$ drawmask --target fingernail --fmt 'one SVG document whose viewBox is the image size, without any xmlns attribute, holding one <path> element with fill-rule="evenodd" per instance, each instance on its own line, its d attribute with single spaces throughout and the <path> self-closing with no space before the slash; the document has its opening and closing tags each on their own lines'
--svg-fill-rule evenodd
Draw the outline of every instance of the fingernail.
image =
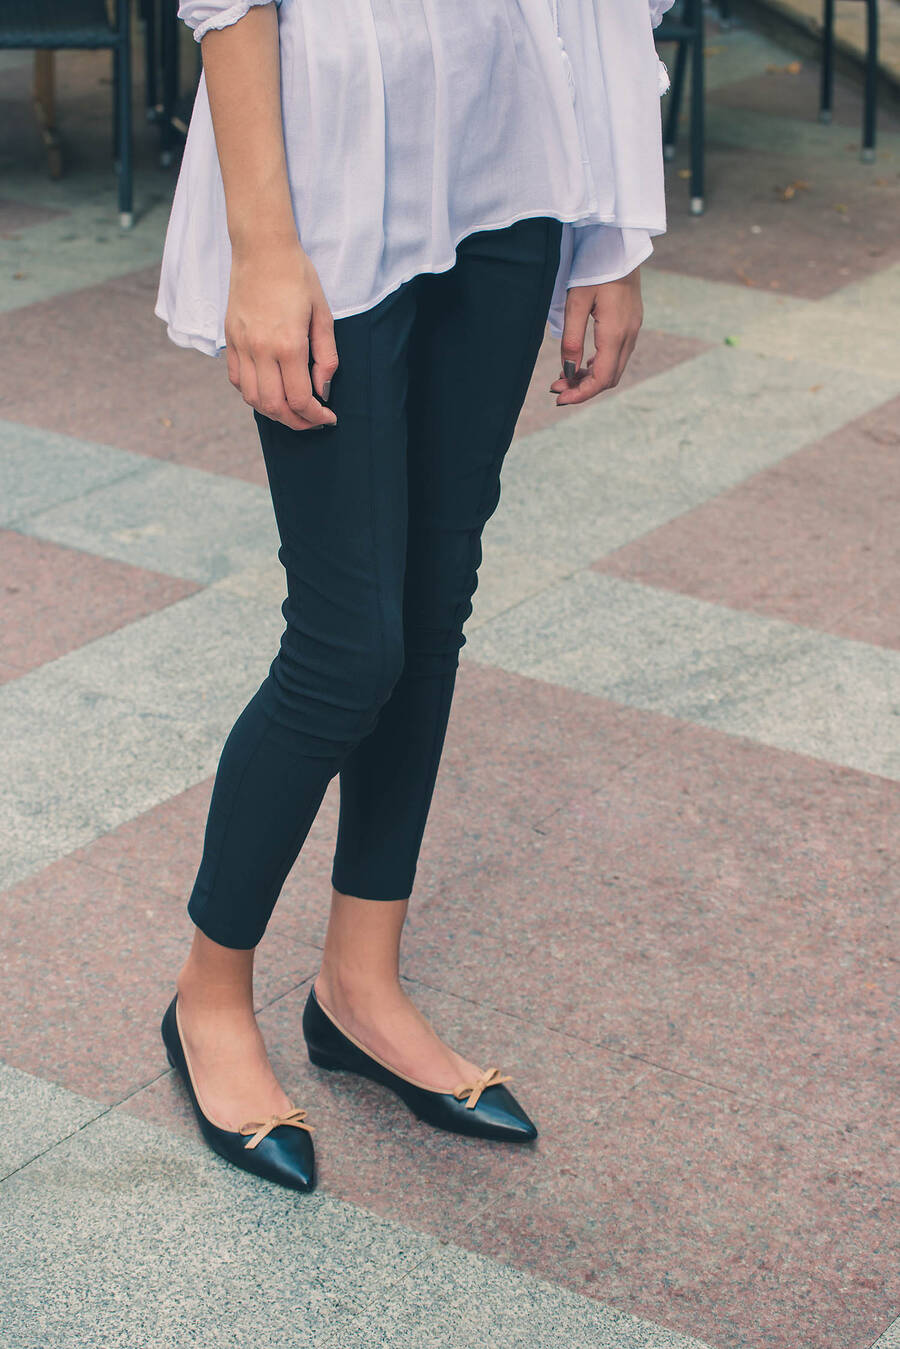
<svg viewBox="0 0 900 1349">
<path fill-rule="evenodd" d="M 331 388 L 331 380 L 327 379 L 323 384 L 323 388 L 322 393 L 323 401 L 327 402 L 330 396 Z"/>
<path fill-rule="evenodd" d="M 566 379 L 570 380 L 574 378 L 576 373 L 576 366 L 574 361 L 570 360 L 566 360 L 563 364 L 564 375 Z"/>
</svg>

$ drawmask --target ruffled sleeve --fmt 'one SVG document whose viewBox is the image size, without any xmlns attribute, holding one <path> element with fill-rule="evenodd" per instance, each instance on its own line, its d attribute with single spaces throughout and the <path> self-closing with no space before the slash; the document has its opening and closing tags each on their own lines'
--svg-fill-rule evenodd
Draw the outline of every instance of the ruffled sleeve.
<svg viewBox="0 0 900 1349">
<path fill-rule="evenodd" d="M 651 23 L 654 28 L 660 24 L 663 16 L 674 4 L 676 0 L 649 0 Z"/>
<path fill-rule="evenodd" d="M 245 16 L 249 9 L 255 5 L 268 3 L 272 0 L 181 0 L 177 14 L 193 32 L 194 39 L 199 42 L 208 31 L 227 27 Z M 275 5 L 280 5 L 283 0 L 274 0 Z"/>
<path fill-rule="evenodd" d="M 548 321 L 551 335 L 559 340 L 563 334 L 567 292 L 570 287 L 602 284 L 625 277 L 650 256 L 653 250 L 650 233 L 645 229 L 589 224 L 581 226 L 564 224 L 562 234 L 560 264 L 548 314 Z"/>
</svg>

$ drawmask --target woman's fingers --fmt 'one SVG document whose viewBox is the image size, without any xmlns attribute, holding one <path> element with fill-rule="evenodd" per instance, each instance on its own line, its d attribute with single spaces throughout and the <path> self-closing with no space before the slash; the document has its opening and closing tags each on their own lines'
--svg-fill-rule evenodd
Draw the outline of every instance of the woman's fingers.
<svg viewBox="0 0 900 1349">
<path fill-rule="evenodd" d="M 332 317 L 314 269 L 297 240 L 292 240 L 275 249 L 261 248 L 233 252 L 225 332 L 229 380 L 239 389 L 246 402 L 263 415 L 300 431 L 334 425 L 338 418 L 325 404 L 328 382 L 337 366 Z M 320 398 L 314 392 L 310 369 L 311 347 L 319 367 L 314 371 Z"/>
<path fill-rule="evenodd" d="M 246 403 L 264 415 L 297 430 L 309 430 L 336 423 L 336 415 L 313 395 L 305 342 L 301 348 L 277 356 L 272 352 L 258 351 L 254 354 L 235 347 L 226 347 L 229 380 L 240 391 Z"/>
<path fill-rule="evenodd" d="M 309 331 L 309 339 L 312 358 L 311 374 L 313 387 L 321 399 L 327 402 L 331 392 L 331 383 L 339 364 L 334 335 L 333 318 L 326 305 L 316 305 L 313 310 Z"/>
<path fill-rule="evenodd" d="M 642 320 L 639 273 L 638 269 L 624 278 L 592 287 L 573 287 L 568 290 L 561 354 L 564 362 L 573 345 L 574 334 L 588 314 L 593 315 L 593 337 L 595 353 L 584 368 L 577 368 L 567 376 L 564 364 L 564 374 L 550 386 L 550 391 L 556 393 L 558 406 L 579 404 L 618 384 L 634 349 Z"/>
<path fill-rule="evenodd" d="M 308 347 L 304 344 L 302 349 L 282 354 L 279 363 L 286 403 L 291 413 L 302 421 L 306 428 L 336 424 L 336 415 L 314 396 L 310 375 Z"/>
<path fill-rule="evenodd" d="M 560 393 L 571 388 L 570 380 L 577 378 L 579 373 L 583 373 L 581 365 L 583 357 L 586 327 L 593 302 L 593 289 L 589 287 L 573 287 L 568 290 L 565 307 L 565 312 L 560 350 L 563 364 L 563 375 L 551 385 L 551 390 Z"/>
</svg>

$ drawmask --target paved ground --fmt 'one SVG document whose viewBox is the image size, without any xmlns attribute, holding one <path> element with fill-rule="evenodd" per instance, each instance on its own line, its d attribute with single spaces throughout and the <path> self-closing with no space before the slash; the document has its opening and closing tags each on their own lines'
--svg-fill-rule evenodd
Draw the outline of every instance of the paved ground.
<svg viewBox="0 0 900 1349">
<path fill-rule="evenodd" d="M 106 164 L 105 63 L 76 56 L 64 63 L 61 102 L 72 145 L 70 175 L 59 185 L 45 179 L 27 105 L 28 64 L 4 57 L 0 111 L 0 551 L 4 600 L 0 631 L 2 1013 L 1 1017 L 3 1349 L 222 1346 L 531 1349 L 890 1349 L 900 1346 L 897 1216 L 896 902 L 900 877 L 900 621 L 898 617 L 900 126 L 885 124 L 876 166 L 858 163 L 856 93 L 842 86 L 834 127 L 816 124 L 814 72 L 786 73 L 793 55 L 739 30 L 711 35 L 710 212 L 691 220 L 681 161 L 672 166 L 669 232 L 646 271 L 647 328 L 621 391 L 565 416 L 544 391 L 558 364 L 548 340 L 486 539 L 485 560 L 410 922 L 404 970 L 425 1011 L 471 1056 L 501 1063 L 543 1128 L 538 1150 L 525 1154 L 432 1133 L 378 1088 L 317 1073 L 304 1059 L 298 1019 L 322 938 L 337 797 L 331 791 L 259 954 L 259 1015 L 281 1080 L 317 1123 L 322 1189 L 310 1198 L 253 1181 L 204 1149 L 157 1031 L 190 932 L 185 907 L 217 753 L 234 716 L 264 673 L 281 623 L 272 524 L 252 422 L 219 363 L 169 345 L 151 308 L 172 177 L 154 167 L 151 135 L 142 127 L 137 228 L 120 237 Z"/>
</svg>

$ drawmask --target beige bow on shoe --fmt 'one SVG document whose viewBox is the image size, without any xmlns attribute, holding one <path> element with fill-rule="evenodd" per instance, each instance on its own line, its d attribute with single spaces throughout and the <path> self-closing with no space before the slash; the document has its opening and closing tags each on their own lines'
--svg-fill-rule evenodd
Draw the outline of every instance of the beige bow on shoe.
<svg viewBox="0 0 900 1349">
<path fill-rule="evenodd" d="M 254 1134 L 245 1145 L 246 1148 L 254 1148 L 271 1130 L 280 1125 L 287 1124 L 313 1133 L 312 1127 L 305 1123 L 306 1110 L 298 1108 L 293 1108 L 283 1115 L 273 1114 L 263 1121 L 249 1122 L 242 1124 L 239 1129 L 240 1134 Z"/>
<path fill-rule="evenodd" d="M 476 1105 L 483 1091 L 489 1087 L 512 1080 L 509 1076 L 501 1076 L 497 1067 L 487 1069 L 473 1084 L 461 1086 L 454 1090 L 453 1096 L 461 1100 L 468 1094 L 469 1098 L 465 1107 L 472 1110 Z"/>
</svg>

